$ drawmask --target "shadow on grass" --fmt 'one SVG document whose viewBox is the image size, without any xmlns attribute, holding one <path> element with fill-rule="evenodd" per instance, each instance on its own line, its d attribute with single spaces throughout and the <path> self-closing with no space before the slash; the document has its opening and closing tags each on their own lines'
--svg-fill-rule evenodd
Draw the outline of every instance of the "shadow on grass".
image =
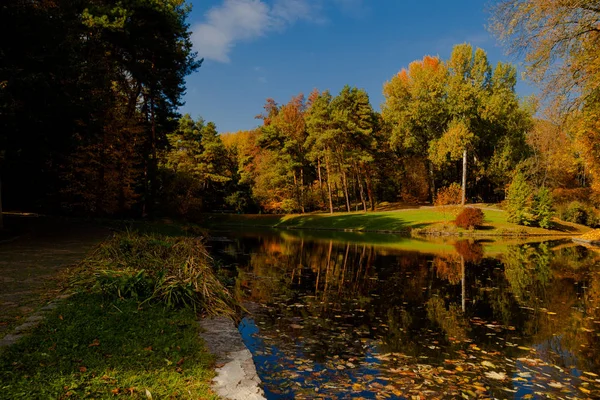
<svg viewBox="0 0 600 400">
<path fill-rule="evenodd" d="M 367 214 L 327 215 L 309 215 L 285 219 L 274 226 L 277 227 L 315 229 L 326 229 L 345 230 L 343 229 L 363 231 L 402 232 L 406 232 L 414 228 L 423 228 L 431 224 L 427 222 L 415 222 L 401 218 L 396 214 L 392 215 L 394 216 L 369 213 Z"/>
<path fill-rule="evenodd" d="M 556 222 L 553 222 L 552 225 L 551 230 L 555 230 L 557 231 L 570 233 L 574 232 L 578 232 L 579 230 L 578 228 L 568 225 Z"/>
</svg>

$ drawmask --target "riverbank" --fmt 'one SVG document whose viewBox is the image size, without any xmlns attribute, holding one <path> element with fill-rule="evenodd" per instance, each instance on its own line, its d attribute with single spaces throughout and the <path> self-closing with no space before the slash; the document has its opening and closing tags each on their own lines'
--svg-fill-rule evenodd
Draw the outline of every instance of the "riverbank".
<svg viewBox="0 0 600 400">
<path fill-rule="evenodd" d="M 0 380 L 2 384 L 0 399 L 29 398 L 112 398 L 116 396 L 139 398 L 195 398 L 216 399 L 212 379 L 215 375 L 215 357 L 199 337 L 202 329 L 198 323 L 199 317 L 209 315 L 232 315 L 239 307 L 215 274 L 201 240 L 187 237 L 172 237 L 125 232 L 104 241 L 75 268 L 64 272 L 61 281 L 65 295 L 43 308 L 49 312 L 35 314 L 14 331 L 19 335 L 8 334 L 12 338 L 0 352 Z"/>
<path fill-rule="evenodd" d="M 327 230 L 353 232 L 392 233 L 407 235 L 489 236 L 563 236 L 580 235 L 592 230 L 586 226 L 555 220 L 553 229 L 547 229 L 517 225 L 507 221 L 506 213 L 502 210 L 491 208 L 482 208 L 485 215 L 485 224 L 477 230 L 468 230 L 457 228 L 452 222 L 455 216 L 451 211 L 432 207 L 420 207 L 422 208 L 366 213 L 362 212 L 323 214 L 258 215 L 254 214 L 207 214 L 202 224 L 208 228 L 243 227 L 250 228 L 263 227 L 287 229 Z"/>
</svg>

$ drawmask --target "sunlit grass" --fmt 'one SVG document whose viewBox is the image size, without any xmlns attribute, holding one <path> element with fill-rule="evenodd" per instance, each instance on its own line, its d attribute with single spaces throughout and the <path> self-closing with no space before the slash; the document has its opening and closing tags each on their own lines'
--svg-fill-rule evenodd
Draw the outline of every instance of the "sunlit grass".
<svg viewBox="0 0 600 400">
<path fill-rule="evenodd" d="M 586 232 L 590 229 L 580 225 L 556 221 L 556 228 L 551 230 L 535 227 L 522 226 L 507 222 L 506 211 L 484 208 L 485 223 L 481 230 L 472 231 L 456 228 L 453 223 L 454 216 L 451 210 L 444 210 L 428 207 L 425 208 L 366 213 L 362 212 L 322 214 L 258 215 L 224 215 L 214 214 L 207 217 L 206 225 L 213 228 L 230 225 L 253 227 L 261 226 L 283 228 L 347 230 L 371 232 L 388 232 L 407 233 L 418 230 L 422 233 L 501 235 L 517 235 L 530 234 L 539 235 L 580 234 Z"/>
</svg>

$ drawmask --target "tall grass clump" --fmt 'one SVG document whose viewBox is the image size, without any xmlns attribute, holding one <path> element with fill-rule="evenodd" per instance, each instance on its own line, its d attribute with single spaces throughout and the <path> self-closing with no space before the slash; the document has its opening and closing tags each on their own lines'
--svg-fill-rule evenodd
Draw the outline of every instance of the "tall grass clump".
<svg viewBox="0 0 600 400">
<path fill-rule="evenodd" d="M 123 298 L 135 298 L 141 302 L 160 301 L 171 307 L 193 307 L 196 311 L 207 314 L 232 314 L 237 304 L 229 292 L 216 276 L 212 267 L 212 261 L 200 239 L 185 237 L 170 237 L 158 235 L 140 234 L 132 232 L 117 233 L 111 238 L 99 245 L 81 265 L 81 273 L 76 275 L 76 286 L 82 286 L 88 290 L 101 292 L 105 295 Z"/>
</svg>

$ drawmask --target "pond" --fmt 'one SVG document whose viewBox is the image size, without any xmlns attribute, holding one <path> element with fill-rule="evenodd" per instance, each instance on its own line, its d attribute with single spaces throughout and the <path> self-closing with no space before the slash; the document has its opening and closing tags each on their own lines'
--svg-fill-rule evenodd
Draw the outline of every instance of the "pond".
<svg viewBox="0 0 600 400">
<path fill-rule="evenodd" d="M 424 241 L 389 235 L 352 235 L 339 233 L 321 234 L 317 237 L 302 231 L 265 231 L 252 233 L 214 232 L 215 239 L 209 242 L 212 254 L 224 271 L 231 271 L 231 288 L 248 306 L 249 314 L 240 322 L 239 329 L 254 359 L 268 399 L 359 398 L 553 398 L 600 398 L 600 254 L 594 250 L 575 245 L 568 239 L 524 242 L 504 240 L 450 240 Z"/>
</svg>

